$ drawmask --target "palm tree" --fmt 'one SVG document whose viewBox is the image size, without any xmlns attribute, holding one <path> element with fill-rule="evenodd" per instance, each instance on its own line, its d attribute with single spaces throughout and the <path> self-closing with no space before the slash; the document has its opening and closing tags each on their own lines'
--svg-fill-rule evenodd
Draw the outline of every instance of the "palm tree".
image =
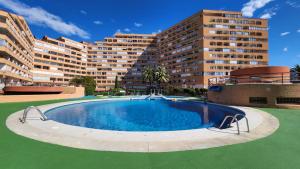
<svg viewBox="0 0 300 169">
<path fill-rule="evenodd" d="M 153 68 L 154 67 L 148 66 L 144 68 L 142 75 L 143 81 L 149 83 L 150 87 L 151 90 L 152 88 L 152 86 L 154 82 L 155 78 L 155 73 Z"/>
<path fill-rule="evenodd" d="M 158 66 L 155 71 L 155 79 L 158 84 L 159 89 L 161 88 L 161 84 L 164 83 L 170 82 L 169 81 L 169 75 L 166 69 L 164 68 L 166 67 Z"/>
</svg>

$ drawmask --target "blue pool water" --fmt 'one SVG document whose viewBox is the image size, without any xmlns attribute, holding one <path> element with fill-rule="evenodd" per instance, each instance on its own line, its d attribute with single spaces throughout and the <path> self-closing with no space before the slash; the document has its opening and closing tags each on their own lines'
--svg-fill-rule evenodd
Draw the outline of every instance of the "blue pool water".
<svg viewBox="0 0 300 169">
<path fill-rule="evenodd" d="M 59 107 L 49 110 L 45 113 L 48 119 L 62 123 L 77 126 L 99 129 L 125 131 L 168 131 L 192 129 L 207 128 L 219 125 L 226 115 L 233 115 L 237 113 L 243 113 L 242 111 L 235 109 L 229 107 L 209 104 L 205 104 L 200 102 L 184 101 L 180 101 L 176 102 L 163 100 L 114 100 L 112 101 L 95 101 L 69 105 Z"/>
</svg>

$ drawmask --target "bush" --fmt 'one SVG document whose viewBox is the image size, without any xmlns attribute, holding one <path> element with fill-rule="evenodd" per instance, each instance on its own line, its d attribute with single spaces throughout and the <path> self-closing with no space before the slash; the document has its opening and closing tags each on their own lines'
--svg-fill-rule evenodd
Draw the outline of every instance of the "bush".
<svg viewBox="0 0 300 169">
<path fill-rule="evenodd" d="M 208 91 L 209 90 L 205 88 L 201 88 L 200 91 L 202 95 L 206 94 Z"/>
<path fill-rule="evenodd" d="M 99 95 L 108 96 L 110 94 L 107 92 L 98 92 L 96 93 L 95 94 L 95 95 Z"/>
<path fill-rule="evenodd" d="M 82 77 L 83 81 L 83 85 L 85 88 L 85 94 L 86 96 L 90 95 L 94 95 L 96 87 L 96 83 L 94 79 L 91 77 Z"/>
<path fill-rule="evenodd" d="M 124 96 L 125 94 L 126 93 L 118 92 L 113 94 L 116 96 Z"/>
<path fill-rule="evenodd" d="M 173 92 L 174 90 L 174 94 L 183 94 L 183 92 L 184 92 L 182 88 L 174 88 Z"/>
<path fill-rule="evenodd" d="M 183 92 L 191 96 L 195 96 L 196 94 L 195 89 L 191 88 L 186 88 L 182 90 L 185 91 Z"/>
<path fill-rule="evenodd" d="M 197 88 L 195 90 L 195 94 L 197 95 L 201 95 L 201 89 Z"/>
</svg>

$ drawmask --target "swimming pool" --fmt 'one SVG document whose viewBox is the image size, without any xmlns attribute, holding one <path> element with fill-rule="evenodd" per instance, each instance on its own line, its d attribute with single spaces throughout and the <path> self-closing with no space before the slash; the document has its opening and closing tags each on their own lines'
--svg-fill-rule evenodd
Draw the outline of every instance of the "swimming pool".
<svg viewBox="0 0 300 169">
<path fill-rule="evenodd" d="M 161 99 L 157 100 L 127 100 L 117 100 L 93 101 L 68 105 L 54 108 L 47 111 L 45 113 L 49 120 L 53 120 L 65 124 L 89 128 L 106 130 L 127 131 L 166 131 L 185 130 L 214 127 L 219 126 L 226 115 L 243 114 L 245 112 L 230 107 L 193 101 L 179 101 L 175 102 Z"/>
</svg>

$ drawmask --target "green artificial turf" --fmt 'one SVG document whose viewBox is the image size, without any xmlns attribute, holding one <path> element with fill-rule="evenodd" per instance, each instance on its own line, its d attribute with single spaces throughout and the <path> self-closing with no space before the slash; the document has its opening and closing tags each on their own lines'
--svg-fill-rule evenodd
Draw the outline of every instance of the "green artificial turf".
<svg viewBox="0 0 300 169">
<path fill-rule="evenodd" d="M 106 152 L 83 150 L 70 148 L 44 143 L 19 136 L 8 130 L 5 124 L 5 121 L 9 114 L 25 108 L 30 105 L 39 105 L 57 102 L 59 101 L 42 101 L 44 102 L 21 103 L 12 103 L 0 104 L 0 169 L 153 169 L 211 169 L 300 169 L 300 110 L 270 109 L 261 109 L 275 115 L 280 121 L 280 127 L 276 133 L 266 138 L 246 143 L 210 149 L 179 152 L 161 153 L 133 153 L 111 152 Z"/>
</svg>

